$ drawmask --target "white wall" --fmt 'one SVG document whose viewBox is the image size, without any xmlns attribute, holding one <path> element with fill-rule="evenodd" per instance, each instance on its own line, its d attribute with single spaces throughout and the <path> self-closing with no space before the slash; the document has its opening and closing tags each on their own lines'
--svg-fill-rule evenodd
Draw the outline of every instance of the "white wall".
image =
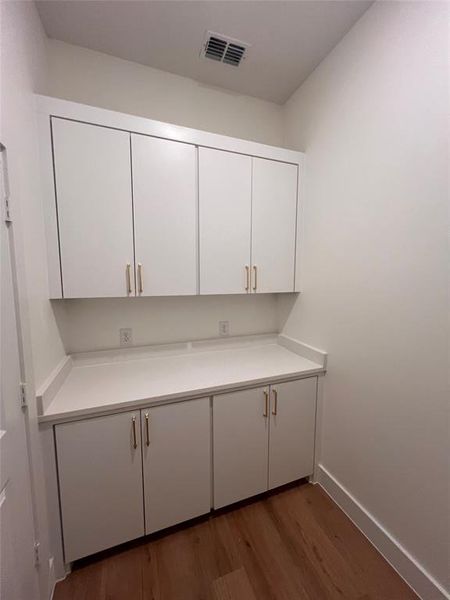
<svg viewBox="0 0 450 600">
<path fill-rule="evenodd" d="M 222 89 L 209 86 L 190 79 L 97 52 L 54 40 L 48 40 L 49 75 L 49 95 L 83 103 L 213 132 L 280 146 L 282 139 L 282 107 L 276 104 Z"/>
<path fill-rule="evenodd" d="M 42 460 L 38 435 L 36 408 L 33 402 L 36 387 L 65 354 L 48 298 L 47 285 L 46 254 L 43 217 L 40 192 L 38 153 L 33 91 L 46 92 L 46 61 L 45 36 L 34 4 L 30 2 L 1 2 L 1 142 L 7 147 L 12 209 L 15 236 L 21 323 L 24 345 L 25 369 L 29 406 L 25 414 L 26 424 L 29 434 L 29 452 L 31 457 L 37 528 L 37 538 L 41 545 L 41 561 L 40 574 L 42 597 L 48 597 L 49 557 L 48 533 Z"/>
<path fill-rule="evenodd" d="M 444 3 L 385 2 L 375 4 L 300 88 L 284 109 L 286 143 L 307 153 L 303 280 L 304 293 L 300 297 L 204 298 L 70 301 L 58 304 L 55 315 L 67 349 L 76 350 L 117 346 L 118 327 L 133 326 L 135 343 L 152 343 L 216 335 L 218 320 L 230 319 L 233 335 L 273 330 L 276 303 L 283 332 L 330 351 L 329 369 L 325 382 L 322 464 L 443 584 L 447 572 L 448 494 L 447 481 L 448 438 L 445 412 L 447 407 L 446 320 L 446 212 L 445 27 Z M 216 89 L 180 77 L 51 40 L 48 45 L 50 84 L 46 94 L 272 144 L 281 143 L 283 109 L 270 103 Z M 30 95 L 37 85 L 34 75 L 42 64 L 42 34 L 31 3 L 11 3 L 16 37 L 11 43 L 9 79 L 14 83 L 10 96 L 14 123 L 10 127 L 10 142 L 26 154 L 20 162 L 16 159 L 16 185 L 24 186 L 24 228 L 29 240 L 26 252 L 35 366 L 38 380 L 44 377 L 63 353 L 48 303 L 42 294 L 45 269 L 41 215 L 34 184 L 36 166 Z"/>
<path fill-rule="evenodd" d="M 268 294 L 251 296 L 240 295 L 232 296 L 167 297 L 159 298 L 97 299 L 54 301 L 55 312 L 65 344 L 67 353 L 90 350 L 114 348 L 119 346 L 119 328 L 130 326 L 133 330 L 133 343 L 137 346 L 218 337 L 219 333 L 218 325 L 219 321 L 230 321 L 230 335 L 249 335 L 261 333 L 272 333 L 278 330 L 276 296 Z"/>
<path fill-rule="evenodd" d="M 65 354 L 48 297 L 46 246 L 40 182 L 38 151 L 33 92 L 47 93 L 47 75 L 46 37 L 33 3 L 7 2 L 4 8 L 4 25 L 5 35 L 2 41 L 2 70 L 1 75 L 2 97 L 2 115 L 5 138 L 8 142 L 8 146 L 11 180 L 20 203 L 20 211 L 26 275 L 28 308 L 31 326 L 31 337 L 35 382 L 38 387 Z"/>
<path fill-rule="evenodd" d="M 279 105 L 205 85 L 189 79 L 54 40 L 48 40 L 49 80 L 49 95 L 164 121 L 280 146 L 282 138 L 282 109 Z M 277 326 L 275 297 L 252 297 L 212 296 L 199 298 L 144 298 L 120 300 L 80 300 L 53 303 L 59 327 L 67 352 L 118 347 L 119 327 L 133 327 L 133 344 L 140 345 L 194 339 L 217 337 L 219 320 L 230 320 L 230 335 L 242 335 L 275 331 Z"/>
<path fill-rule="evenodd" d="M 447 329 L 447 239 L 448 163 L 446 5 L 440 2 L 381 2 L 375 3 L 287 103 L 285 117 L 286 142 L 293 148 L 306 151 L 306 190 L 303 273 L 303 293 L 296 302 L 287 297 L 279 303 L 282 332 L 329 351 L 329 370 L 325 379 L 321 461 L 328 471 L 443 585 L 448 585 L 449 552 L 449 463 Z"/>
</svg>

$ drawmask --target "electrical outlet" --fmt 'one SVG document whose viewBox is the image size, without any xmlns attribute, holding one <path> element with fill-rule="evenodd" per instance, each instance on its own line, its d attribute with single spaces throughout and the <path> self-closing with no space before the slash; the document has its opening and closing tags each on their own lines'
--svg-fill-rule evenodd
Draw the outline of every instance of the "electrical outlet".
<svg viewBox="0 0 450 600">
<path fill-rule="evenodd" d="M 132 329 L 130 328 L 123 328 L 119 329 L 120 342 L 120 346 L 131 346 L 132 344 Z"/>
<path fill-rule="evenodd" d="M 219 335 L 222 336 L 228 336 L 229 334 L 230 329 L 229 325 L 229 321 L 219 321 Z"/>
</svg>

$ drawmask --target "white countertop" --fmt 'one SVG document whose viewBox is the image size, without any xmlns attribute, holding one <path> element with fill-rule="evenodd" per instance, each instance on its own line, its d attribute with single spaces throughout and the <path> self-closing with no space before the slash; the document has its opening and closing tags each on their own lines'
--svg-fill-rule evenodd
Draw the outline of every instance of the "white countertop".
<svg viewBox="0 0 450 600">
<path fill-rule="evenodd" d="M 40 418 L 39 422 L 58 422 L 83 416 L 137 408 L 184 398 L 198 397 L 245 387 L 319 374 L 325 371 L 326 353 L 314 355 L 315 349 L 310 349 L 317 362 L 311 359 L 311 352 L 306 352 L 309 358 L 299 355 L 303 345 L 288 338 L 289 343 L 280 342 L 281 336 L 263 336 L 226 343 L 204 343 L 176 345 L 139 352 L 115 352 L 91 353 L 72 357 L 70 369 Z M 295 350 L 287 349 L 286 345 Z"/>
</svg>

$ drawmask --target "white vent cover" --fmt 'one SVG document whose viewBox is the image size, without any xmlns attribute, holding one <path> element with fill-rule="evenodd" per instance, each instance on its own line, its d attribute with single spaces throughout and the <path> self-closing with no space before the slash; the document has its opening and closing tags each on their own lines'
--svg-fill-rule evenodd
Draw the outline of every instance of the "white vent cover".
<svg viewBox="0 0 450 600">
<path fill-rule="evenodd" d="M 240 41 L 223 35 L 208 31 L 205 36 L 203 47 L 201 52 L 201 56 L 220 62 L 222 62 L 234 66 L 239 66 L 241 62 L 245 57 L 245 53 L 249 46 L 249 44 Z"/>
</svg>

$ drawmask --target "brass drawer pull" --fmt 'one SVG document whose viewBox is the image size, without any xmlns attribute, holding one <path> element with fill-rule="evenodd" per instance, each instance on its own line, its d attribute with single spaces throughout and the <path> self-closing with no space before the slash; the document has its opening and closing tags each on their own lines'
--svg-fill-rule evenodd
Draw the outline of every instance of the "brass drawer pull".
<svg viewBox="0 0 450 600">
<path fill-rule="evenodd" d="M 253 291 L 256 291 L 257 289 L 257 266 L 255 265 L 253 265 L 254 276 L 254 280 Z"/>
<path fill-rule="evenodd" d="M 146 435 L 146 445 L 149 446 L 150 444 L 149 422 L 149 413 L 145 413 L 145 417 Z"/>
<path fill-rule="evenodd" d="M 132 294 L 131 275 L 131 264 L 127 262 L 126 271 L 127 290 L 127 294 L 130 295 Z"/>
<path fill-rule="evenodd" d="M 248 265 L 245 265 L 246 275 L 246 283 L 245 290 L 248 292 L 250 288 L 250 269 Z"/>
<path fill-rule="evenodd" d="M 138 292 L 140 296 L 143 292 L 143 270 L 141 262 L 140 264 L 139 262 L 137 266 L 138 274 L 138 286 L 139 284 Z"/>
<path fill-rule="evenodd" d="M 134 415 L 132 418 L 132 427 L 133 441 L 133 445 L 134 449 L 137 449 L 137 443 L 136 424 L 136 419 Z"/>
<path fill-rule="evenodd" d="M 269 395 L 268 391 L 264 390 L 265 403 L 264 408 L 263 416 L 266 418 L 268 417 L 269 413 Z"/>
<path fill-rule="evenodd" d="M 275 389 L 273 389 L 274 401 L 274 406 L 272 411 L 272 415 L 276 416 L 277 415 L 278 405 L 278 397 L 277 390 Z"/>
</svg>

